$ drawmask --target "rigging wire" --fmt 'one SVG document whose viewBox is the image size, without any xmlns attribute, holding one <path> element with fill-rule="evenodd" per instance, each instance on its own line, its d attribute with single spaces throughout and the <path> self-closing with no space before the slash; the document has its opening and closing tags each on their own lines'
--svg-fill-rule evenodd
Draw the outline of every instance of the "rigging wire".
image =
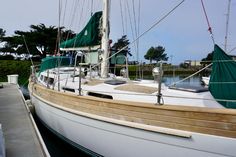
<svg viewBox="0 0 236 157">
<path fill-rule="evenodd" d="M 126 7 L 128 11 L 128 15 L 130 24 L 131 32 L 133 39 L 134 40 L 137 38 L 134 33 L 134 31 L 132 23 L 130 9 L 128 1 L 126 1 Z M 137 44 L 135 40 L 134 45 L 135 52 L 137 52 L 137 48 L 136 44 Z"/>
<path fill-rule="evenodd" d="M 74 0 L 72 4 L 71 10 L 73 11 L 70 12 L 70 16 L 68 17 L 71 17 L 69 21 L 70 21 L 69 24 L 68 29 L 71 30 L 73 21 L 74 21 L 74 20 L 73 16 L 74 18 L 74 13 L 76 9 L 75 10 L 76 5 L 75 5 L 77 0 Z M 66 37 L 65 41 L 69 39 L 70 33 L 70 31 L 68 31 L 66 35 Z M 64 10 L 64 15 L 66 11 L 66 10 Z M 66 7 L 64 8 L 66 9 Z M 66 4 L 67 6 L 67 3 Z"/>
<path fill-rule="evenodd" d="M 67 0 L 65 2 L 64 8 L 64 12 L 62 21 L 62 25 L 64 25 L 65 21 L 66 12 L 67 4 Z"/>
<path fill-rule="evenodd" d="M 122 31 L 122 35 L 124 35 L 124 23 L 123 10 L 121 0 L 119 1 L 120 3 L 120 7 L 121 17 Z"/>
<path fill-rule="evenodd" d="M 208 27 L 208 30 L 211 36 L 211 38 L 213 42 L 214 45 L 215 43 L 214 38 L 211 26 L 210 25 L 210 24 L 206 11 L 203 1 L 204 0 L 201 0 L 201 2 L 204 13 L 207 23 Z M 175 85 L 186 80 L 195 75 L 199 73 L 205 69 L 211 66 L 212 66 L 213 62 L 212 63 L 203 68 L 191 75 L 183 79 L 173 83 L 174 84 L 169 85 L 171 86 Z M 232 51 L 233 50 L 229 51 L 232 52 Z"/>
<path fill-rule="evenodd" d="M 145 31 L 129 44 L 120 49 L 119 51 L 113 54 L 109 57 L 106 59 L 108 60 L 125 49 L 130 45 L 134 44 L 135 42 L 146 34 L 154 28 L 165 19 L 172 13 L 180 6 L 182 5 L 180 4 L 184 4 L 182 3 L 186 1 L 184 0 L 182 0 L 182 1 L 173 7 L 170 11 L 166 13 L 163 17 L 153 24 Z M 96 68 L 95 67 L 100 65 L 102 63 L 106 61 L 104 60 L 93 66 L 92 67 L 92 68 Z M 87 69 L 86 71 L 88 71 Z"/>
<path fill-rule="evenodd" d="M 229 51 L 229 53 L 233 52 L 236 48 L 235 46 L 234 48 Z"/>
<path fill-rule="evenodd" d="M 123 3 L 124 7 L 124 12 L 125 10 L 124 14 L 125 12 L 124 19 L 124 26 L 125 28 L 124 27 L 125 33 L 126 34 L 128 34 L 128 13 L 126 12 L 128 12 L 127 8 L 125 4 L 125 2 Z M 126 1 L 127 0 L 125 0 L 125 1 Z"/>
<path fill-rule="evenodd" d="M 24 34 L 22 37 L 24 41 L 26 48 L 27 51 L 29 55 L 30 56 L 30 52 L 27 44 L 25 38 Z M 30 57 L 29 57 L 31 62 L 31 65 L 35 66 L 34 65 L 34 64 L 31 57 Z"/>
<path fill-rule="evenodd" d="M 134 0 L 132 0 L 132 8 L 134 20 L 134 24 L 135 38 L 137 38 L 138 37 L 137 24 L 135 10 L 135 5 Z M 138 42 L 140 40 L 137 40 L 136 43 L 135 47 L 136 45 L 136 55 L 138 63 L 136 67 L 136 78 L 138 78 L 138 72 L 140 75 L 140 71 L 139 67 L 140 69 L 139 60 L 139 51 L 138 47 L 139 49 Z M 138 69 L 137 67 L 138 65 Z"/>
<path fill-rule="evenodd" d="M 134 21 L 134 26 L 135 38 L 139 37 L 138 36 L 137 31 L 137 24 L 136 17 L 135 8 L 135 4 L 134 0 L 132 0 L 132 7 L 133 15 L 134 19 L 133 17 Z M 137 44 L 136 45 L 138 48 Z M 138 41 L 138 40 L 137 39 L 137 41 Z M 136 51 L 136 53 L 137 53 L 137 52 Z M 138 59 L 138 58 L 137 57 L 137 59 Z"/>
<path fill-rule="evenodd" d="M 134 31 L 131 18 L 130 7 L 128 1 L 126 1 L 126 8 L 128 12 L 129 21 L 132 35 L 133 39 L 134 40 L 135 39 L 134 32 Z M 136 49 L 136 46 L 135 47 Z"/>
<path fill-rule="evenodd" d="M 81 11 L 79 14 L 80 14 L 80 17 L 78 21 L 78 26 L 77 24 L 78 28 L 80 27 L 82 22 L 81 23 L 82 19 L 82 18 L 84 14 L 84 4 L 85 6 L 84 2 L 85 4 L 85 0 L 83 0 Z M 77 39 L 77 37 L 74 42 L 73 48 L 74 47 L 75 47 Z"/>
<path fill-rule="evenodd" d="M 140 30 L 140 15 L 141 9 L 140 4 L 140 0 L 138 2 L 138 29 L 137 36 L 139 36 Z M 139 38 L 137 41 L 137 50 L 138 48 L 137 58 L 139 61 L 139 45 L 140 47 L 139 42 Z M 141 70 L 139 65 L 139 78 L 141 78 Z"/>
<path fill-rule="evenodd" d="M 74 8 L 74 14 L 72 26 L 73 30 L 78 31 L 78 27 L 79 29 L 78 24 L 78 20 L 80 16 L 83 16 L 78 14 L 80 13 L 78 11 L 80 8 L 79 9 L 80 5 L 79 4 L 81 3 L 80 0 L 77 0 L 76 2 L 76 6 Z"/>
<path fill-rule="evenodd" d="M 131 35 L 134 41 L 135 39 L 134 33 L 133 26 L 131 18 L 130 7 L 128 1 L 125 1 L 124 4 L 125 10 L 128 12 L 124 12 L 128 15 L 125 16 L 126 20 L 125 18 L 126 22 L 126 34 L 128 34 L 128 26 L 127 28 L 128 18 L 129 20 L 130 25 L 129 23 L 131 31 Z M 136 52 L 136 42 L 134 42 L 134 48 Z M 127 47 L 125 49 L 129 47 L 127 45 Z"/>
<path fill-rule="evenodd" d="M 73 20 L 74 22 L 74 16 L 75 12 L 76 8 L 75 10 L 76 6 L 76 1 L 78 0 L 75 0 L 73 1 L 70 11 L 71 9 L 70 16 L 69 15 L 70 19 L 69 22 L 70 20 L 69 28 L 73 27 L 72 26 Z"/>
<path fill-rule="evenodd" d="M 204 0 L 201 0 L 201 2 L 204 13 L 207 23 L 208 27 L 208 30 L 210 34 L 211 38 L 213 42 L 214 45 L 215 43 L 215 42 L 213 34 L 212 29 L 210 25 L 210 24 L 206 11 L 203 1 Z"/>
<path fill-rule="evenodd" d="M 93 0 L 91 0 L 91 17 L 93 14 Z"/>
</svg>

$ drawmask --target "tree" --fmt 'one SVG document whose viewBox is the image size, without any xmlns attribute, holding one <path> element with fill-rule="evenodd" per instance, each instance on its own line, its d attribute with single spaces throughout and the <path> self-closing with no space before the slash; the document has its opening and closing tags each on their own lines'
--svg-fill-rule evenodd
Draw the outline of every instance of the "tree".
<svg viewBox="0 0 236 157">
<path fill-rule="evenodd" d="M 130 41 L 129 43 L 129 40 L 128 40 L 126 35 L 123 35 L 117 42 L 113 44 L 112 49 L 113 50 L 116 52 L 120 51 L 120 50 L 126 46 L 127 46 L 127 47 L 120 52 L 118 53 L 121 54 L 122 54 L 126 56 L 127 58 L 127 55 L 132 56 L 131 52 L 130 54 L 130 49 L 127 45 L 129 45 Z"/>
<path fill-rule="evenodd" d="M 30 27 L 30 31 L 18 31 L 20 30 L 15 31 L 15 35 L 14 35 L 10 37 L 3 37 L 2 40 L 6 42 L 5 47 L 1 49 L 9 52 L 26 53 L 27 51 L 25 44 L 25 41 L 31 54 L 38 54 L 42 57 L 45 57 L 47 53 L 48 54 L 54 54 L 58 49 L 58 42 L 57 38 L 58 34 L 58 28 L 54 26 L 50 26 L 48 27 L 41 23 L 42 24 L 36 25 L 31 25 Z M 65 39 L 69 39 L 75 36 L 75 34 L 70 30 L 65 30 L 64 32 L 64 27 L 60 27 L 61 34 L 64 35 L 60 38 Z M 67 33 L 71 33 L 73 35 L 69 36 L 68 37 Z"/>
<path fill-rule="evenodd" d="M 42 23 L 38 25 L 32 25 L 30 26 L 31 30 L 29 32 L 19 31 L 15 31 L 15 34 L 18 36 L 24 37 L 26 42 L 28 46 L 33 52 L 37 52 L 37 54 L 39 54 L 43 57 L 45 57 L 47 53 L 48 54 L 53 54 L 55 50 L 56 46 L 57 36 L 58 29 L 54 26 L 51 26 L 47 27 L 43 24 Z M 27 52 L 26 50 L 25 52 Z"/>
<path fill-rule="evenodd" d="M 212 61 L 213 57 L 213 53 L 214 51 L 210 53 L 208 53 L 207 57 L 202 59 L 201 62 L 202 60 L 201 64 L 205 66 L 206 65 L 210 64 Z"/>
<path fill-rule="evenodd" d="M 154 59 L 156 62 L 157 62 L 161 60 L 166 61 L 168 60 L 167 54 L 165 53 L 163 52 L 165 52 L 165 48 L 161 46 L 157 46 L 159 47 L 153 47 L 149 48 L 149 49 L 145 55 L 144 54 L 144 58 L 150 61 L 151 64 Z"/>
<path fill-rule="evenodd" d="M 2 39 L 5 35 L 6 31 L 1 28 L 0 29 L 0 41 L 1 43 Z"/>
</svg>

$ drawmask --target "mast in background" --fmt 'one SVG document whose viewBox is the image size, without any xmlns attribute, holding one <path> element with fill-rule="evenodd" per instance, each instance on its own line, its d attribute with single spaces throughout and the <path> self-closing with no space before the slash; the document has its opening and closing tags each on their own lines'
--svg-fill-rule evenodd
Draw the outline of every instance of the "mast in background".
<svg viewBox="0 0 236 157">
<path fill-rule="evenodd" d="M 224 50 L 227 54 L 227 46 L 228 34 L 229 20 L 230 10 L 231 0 L 228 0 L 228 7 L 226 17 L 226 30 L 225 39 Z"/>
<path fill-rule="evenodd" d="M 109 12 L 110 4 L 110 0 L 103 0 L 103 8 L 102 29 L 102 41 L 101 50 L 102 48 L 101 56 L 102 60 L 101 67 L 101 76 L 102 78 L 106 78 L 108 74 L 109 65 L 108 62 L 107 58 L 109 57 Z"/>
</svg>

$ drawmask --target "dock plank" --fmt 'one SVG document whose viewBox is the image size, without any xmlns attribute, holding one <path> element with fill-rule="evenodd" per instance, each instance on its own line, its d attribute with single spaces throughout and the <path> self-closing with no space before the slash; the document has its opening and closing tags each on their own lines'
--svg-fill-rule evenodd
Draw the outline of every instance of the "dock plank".
<svg viewBox="0 0 236 157">
<path fill-rule="evenodd" d="M 3 86 L 5 87 L 0 89 L 0 122 L 2 125 L 3 132 L 5 140 L 6 154 L 7 157 L 41 157 L 45 156 L 42 150 L 38 139 L 32 124 L 29 117 L 26 107 L 24 105 L 24 101 L 23 101 L 17 85 L 10 84 L 4 83 Z"/>
</svg>

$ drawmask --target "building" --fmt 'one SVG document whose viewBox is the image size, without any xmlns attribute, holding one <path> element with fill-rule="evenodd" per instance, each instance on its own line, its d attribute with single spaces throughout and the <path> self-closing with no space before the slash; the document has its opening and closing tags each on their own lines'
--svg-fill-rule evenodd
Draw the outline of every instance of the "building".
<svg viewBox="0 0 236 157">
<path fill-rule="evenodd" d="M 184 63 L 185 64 L 191 67 L 197 66 L 201 66 L 200 62 L 201 64 L 201 61 L 191 60 L 185 60 Z"/>
</svg>

